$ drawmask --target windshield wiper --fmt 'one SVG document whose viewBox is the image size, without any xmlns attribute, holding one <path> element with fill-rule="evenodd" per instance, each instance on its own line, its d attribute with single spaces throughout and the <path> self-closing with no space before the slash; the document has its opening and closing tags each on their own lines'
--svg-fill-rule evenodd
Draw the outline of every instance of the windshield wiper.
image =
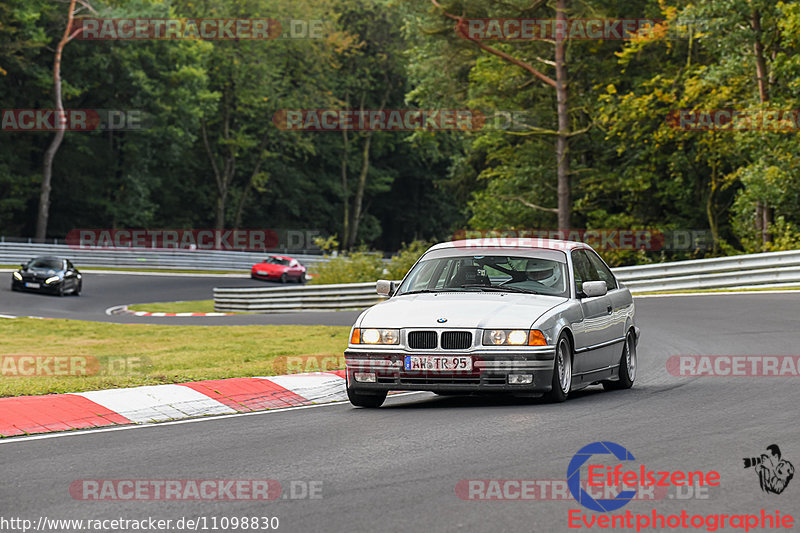
<svg viewBox="0 0 800 533">
<path fill-rule="evenodd" d="M 474 284 L 476 285 L 465 285 L 462 287 L 469 288 L 477 288 L 483 290 L 489 291 L 506 292 L 510 292 L 539 295 L 540 293 L 532 290 L 509 286 L 492 286 L 480 285 Z"/>
<path fill-rule="evenodd" d="M 409 291 L 397 294 L 400 295 L 416 294 L 425 293 L 434 293 L 443 292 L 443 289 L 421 289 L 419 290 Z"/>
</svg>

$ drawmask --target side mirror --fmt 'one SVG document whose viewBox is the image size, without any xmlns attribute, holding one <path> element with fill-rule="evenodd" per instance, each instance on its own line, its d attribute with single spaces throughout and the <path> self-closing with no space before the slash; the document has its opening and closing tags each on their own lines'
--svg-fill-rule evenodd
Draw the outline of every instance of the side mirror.
<svg viewBox="0 0 800 533">
<path fill-rule="evenodd" d="M 603 296 L 607 294 L 607 284 L 603 281 L 590 281 L 582 283 L 582 291 L 584 296 L 589 298 Z"/>
<path fill-rule="evenodd" d="M 395 282 L 386 280 L 378 280 L 376 283 L 376 293 L 383 296 L 391 297 L 394 293 L 396 289 Z"/>
</svg>

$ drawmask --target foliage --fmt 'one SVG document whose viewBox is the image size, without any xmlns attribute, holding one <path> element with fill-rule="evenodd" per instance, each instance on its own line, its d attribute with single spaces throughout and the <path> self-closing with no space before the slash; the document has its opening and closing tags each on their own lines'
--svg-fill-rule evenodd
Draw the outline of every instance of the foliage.
<svg viewBox="0 0 800 533">
<path fill-rule="evenodd" d="M 350 253 L 327 257 L 327 261 L 316 264 L 312 270 L 312 284 L 330 284 L 368 282 L 375 281 L 384 275 L 385 267 L 382 255 L 361 250 Z"/>
</svg>

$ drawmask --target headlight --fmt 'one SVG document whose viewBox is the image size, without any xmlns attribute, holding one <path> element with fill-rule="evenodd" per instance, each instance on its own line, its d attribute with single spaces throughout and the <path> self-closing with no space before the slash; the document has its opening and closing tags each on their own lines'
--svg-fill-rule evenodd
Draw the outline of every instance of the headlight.
<svg viewBox="0 0 800 533">
<path fill-rule="evenodd" d="M 351 336 L 351 344 L 377 344 L 394 345 L 399 344 L 399 329 L 363 329 L 355 328 Z"/>
<path fill-rule="evenodd" d="M 537 330 L 485 330 L 483 336 L 483 345 L 510 346 L 542 346 L 547 345 L 546 339 L 541 331 Z"/>
<path fill-rule="evenodd" d="M 15 271 L 13 274 L 13 276 L 16 280 L 21 281 L 23 280 L 23 278 L 21 274 L 19 272 Z"/>
<path fill-rule="evenodd" d="M 53 276 L 49 278 L 48 277 L 45 281 L 45 284 L 50 284 L 60 280 L 60 277 L 58 276 Z"/>
</svg>

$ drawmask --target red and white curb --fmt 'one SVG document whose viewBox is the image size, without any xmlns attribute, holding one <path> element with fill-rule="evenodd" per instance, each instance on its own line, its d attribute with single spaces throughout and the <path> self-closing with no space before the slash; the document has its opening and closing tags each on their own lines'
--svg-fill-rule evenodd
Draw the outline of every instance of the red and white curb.
<svg viewBox="0 0 800 533">
<path fill-rule="evenodd" d="M 224 313 L 220 312 L 202 313 L 176 313 L 158 312 L 132 311 L 125 305 L 111 307 L 105 310 L 105 315 L 114 315 L 123 314 L 144 317 L 215 317 L 230 316 L 236 313 Z"/>
<path fill-rule="evenodd" d="M 237 378 L 97 391 L 39 396 L 0 398 L 0 437 L 4 437 L 118 425 L 150 423 L 213 415 L 221 415 L 334 402 L 347 399 L 345 387 L 344 370 L 325 372 L 265 377 Z"/>
</svg>

